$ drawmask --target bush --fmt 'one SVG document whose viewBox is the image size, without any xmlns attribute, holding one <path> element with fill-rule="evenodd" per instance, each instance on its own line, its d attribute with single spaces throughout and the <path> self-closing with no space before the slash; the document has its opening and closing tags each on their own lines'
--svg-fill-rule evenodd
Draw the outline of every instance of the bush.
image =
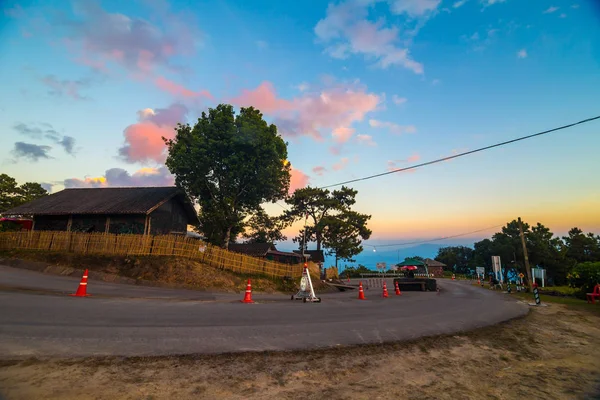
<svg viewBox="0 0 600 400">
<path fill-rule="evenodd" d="M 577 264 L 572 271 L 572 272 L 567 275 L 567 279 L 570 287 L 579 289 L 585 293 L 590 293 L 593 289 L 595 285 L 600 283 L 600 262 L 586 262 Z"/>
</svg>

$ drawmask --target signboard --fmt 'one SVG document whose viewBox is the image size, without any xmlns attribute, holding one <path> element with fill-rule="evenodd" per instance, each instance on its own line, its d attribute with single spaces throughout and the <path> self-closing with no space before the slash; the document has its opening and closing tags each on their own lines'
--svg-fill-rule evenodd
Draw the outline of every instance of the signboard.
<svg viewBox="0 0 600 400">
<path fill-rule="evenodd" d="M 542 286 L 543 287 L 545 287 L 546 274 L 546 270 L 541 268 L 533 268 L 531 269 L 532 273 L 532 279 L 535 281 L 536 278 L 541 280 Z"/>
<path fill-rule="evenodd" d="M 479 276 L 484 276 L 485 272 L 485 267 L 476 267 L 476 274 Z"/>
<path fill-rule="evenodd" d="M 386 267 L 386 263 L 384 262 L 380 262 L 376 264 L 376 268 L 381 272 L 385 271 Z"/>
<path fill-rule="evenodd" d="M 492 256 L 492 265 L 494 274 L 497 280 L 502 283 L 503 282 L 503 278 L 501 266 L 501 261 L 499 256 Z"/>
</svg>

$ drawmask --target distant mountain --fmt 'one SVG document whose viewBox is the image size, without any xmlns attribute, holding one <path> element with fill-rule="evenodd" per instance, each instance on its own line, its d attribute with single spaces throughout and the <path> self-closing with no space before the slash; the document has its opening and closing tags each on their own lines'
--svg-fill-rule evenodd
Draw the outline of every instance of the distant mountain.
<svg viewBox="0 0 600 400">
<path fill-rule="evenodd" d="M 355 257 L 355 263 L 349 263 L 341 261 L 338 264 L 339 269 L 343 270 L 345 265 L 349 266 L 357 266 L 361 264 L 375 271 L 377 262 L 386 262 L 388 267 L 403 261 L 406 257 L 419 256 L 425 258 L 434 258 L 437 254 L 440 248 L 449 246 L 450 244 L 447 243 L 443 244 L 423 244 L 412 247 L 405 247 L 398 249 L 389 249 L 385 247 L 378 247 L 375 252 L 370 248 L 365 249 L 364 251 Z M 293 243 L 289 244 L 284 242 L 277 245 L 278 250 L 285 251 L 291 251 L 297 248 Z M 326 256 L 325 267 L 335 266 L 335 261 L 334 257 Z M 465 245 L 471 247 L 473 243 L 457 244 L 451 245 Z"/>
<path fill-rule="evenodd" d="M 356 262 L 351 264 L 343 262 L 338 262 L 338 266 L 342 270 L 345 264 L 349 266 L 362 264 L 368 268 L 375 270 L 377 262 L 386 262 L 388 267 L 403 261 L 406 257 L 419 256 L 425 258 L 433 258 L 437 255 L 439 248 L 446 246 L 439 244 L 423 244 L 417 246 L 398 249 L 394 249 L 378 248 L 375 252 L 371 249 L 363 251 L 362 253 L 355 257 Z M 330 266 L 335 264 L 335 259 L 332 257 L 326 257 L 326 266 Z"/>
</svg>

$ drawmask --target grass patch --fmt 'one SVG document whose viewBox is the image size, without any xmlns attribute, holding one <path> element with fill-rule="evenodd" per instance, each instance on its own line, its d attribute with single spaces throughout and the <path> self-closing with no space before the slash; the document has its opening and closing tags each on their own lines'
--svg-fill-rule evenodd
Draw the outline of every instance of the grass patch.
<svg viewBox="0 0 600 400">
<path fill-rule="evenodd" d="M 79 270 L 88 269 L 92 271 L 134 279 L 137 284 L 145 284 L 172 287 L 179 287 L 202 290 L 211 290 L 240 293 L 244 291 L 248 279 L 252 279 L 252 287 L 254 291 L 268 293 L 283 292 L 288 294 L 297 290 L 299 279 L 291 279 L 275 278 L 257 274 L 241 274 L 226 270 L 215 268 L 208 265 L 184 258 L 171 256 L 109 256 L 94 254 L 82 254 L 62 252 L 42 251 L 15 249 L 17 250 L 0 250 L 0 258 L 4 258 L 39 262 L 49 265 Z M 319 289 L 321 283 L 317 278 L 313 277 L 315 289 Z M 71 271 L 78 275 L 81 271 Z M 56 273 L 55 271 L 43 271 L 45 272 Z M 69 271 L 61 272 L 68 275 Z"/>
<path fill-rule="evenodd" d="M 583 300 L 577 298 L 571 297 L 560 297 L 540 294 L 540 298 L 542 303 L 558 304 L 562 304 L 574 310 L 581 311 L 586 311 L 594 313 L 600 315 L 600 302 L 597 301 L 596 304 L 590 304 Z M 512 294 L 518 297 L 529 302 L 533 303 L 535 302 L 534 297 L 532 293 L 527 293 L 520 292 Z"/>
</svg>

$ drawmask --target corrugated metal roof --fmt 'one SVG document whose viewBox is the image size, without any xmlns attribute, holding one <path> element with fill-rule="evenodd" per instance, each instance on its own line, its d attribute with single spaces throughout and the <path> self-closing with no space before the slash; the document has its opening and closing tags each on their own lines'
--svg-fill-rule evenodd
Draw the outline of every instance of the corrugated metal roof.
<svg viewBox="0 0 600 400">
<path fill-rule="evenodd" d="M 277 251 L 274 245 L 270 243 L 230 243 L 227 249 L 233 252 L 244 254 L 252 256 L 265 256 L 269 250 Z"/>
<path fill-rule="evenodd" d="M 191 224 L 197 223 L 197 214 L 187 197 L 176 187 L 124 187 L 120 188 L 88 188 L 66 189 L 56 193 L 48 195 L 7 211 L 2 215 L 65 215 L 88 214 L 147 214 L 165 202 L 176 196 L 180 198 Z"/>
</svg>

